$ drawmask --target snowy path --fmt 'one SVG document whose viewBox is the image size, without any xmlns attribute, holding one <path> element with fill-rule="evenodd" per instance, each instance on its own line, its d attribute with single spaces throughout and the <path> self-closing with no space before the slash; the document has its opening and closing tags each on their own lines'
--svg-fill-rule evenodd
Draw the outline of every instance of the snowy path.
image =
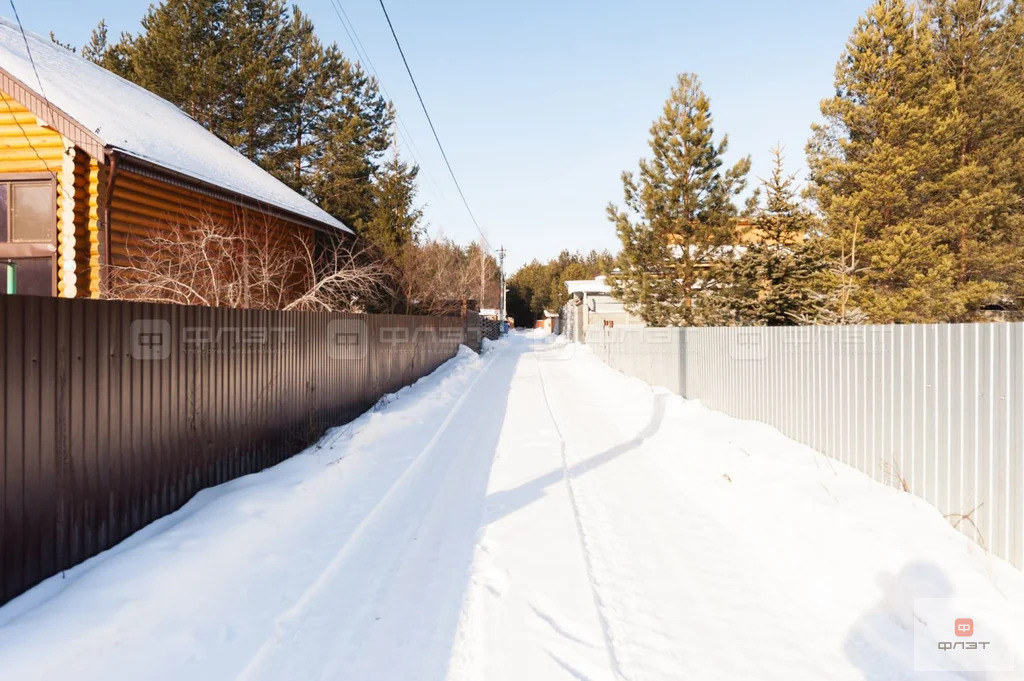
<svg viewBox="0 0 1024 681">
<path fill-rule="evenodd" d="M 108 552 L 0 608 L 0 679 L 164 679 L 474 681 L 480 680 L 913 679 L 912 597 L 955 595 L 1000 598 L 1024 609 L 1024 575 L 973 546 L 927 505 L 824 458 L 759 424 L 737 421 L 615 373 L 582 349 L 517 335 L 478 359 L 467 352 L 380 409 L 327 436 L 320 446 L 270 470 L 204 492 L 183 509 Z"/>
</svg>

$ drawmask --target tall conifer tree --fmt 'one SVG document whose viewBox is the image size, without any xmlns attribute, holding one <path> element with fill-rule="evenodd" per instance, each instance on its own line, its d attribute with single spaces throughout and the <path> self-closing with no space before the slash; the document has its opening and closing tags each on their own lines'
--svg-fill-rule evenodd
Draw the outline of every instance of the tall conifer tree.
<svg viewBox="0 0 1024 681">
<path fill-rule="evenodd" d="M 723 247 L 733 243 L 737 209 L 732 200 L 744 187 L 751 163 L 748 156 L 723 172 L 723 155 L 727 148 L 727 137 L 715 143 L 709 100 L 695 74 L 681 74 L 660 116 L 652 125 L 650 144 L 652 158 L 639 161 L 639 177 L 624 172 L 625 211 L 611 204 L 607 210 L 622 243 L 620 262 L 621 271 L 610 278 L 613 288 L 626 307 L 652 325 L 684 325 L 720 323 L 729 317 L 720 304 L 720 291 L 727 268 Z"/>
<path fill-rule="evenodd" d="M 1020 277 L 1024 203 L 1024 168 L 1020 167 L 1024 152 L 1024 83 L 1012 67 L 1021 61 L 1019 25 L 1015 26 L 1015 14 L 1000 0 L 926 0 L 921 4 L 928 26 L 934 58 L 933 88 L 949 94 L 951 112 L 949 157 L 925 207 L 925 219 L 938 230 L 940 240 L 956 258 L 955 280 L 968 296 L 964 320 L 976 319 L 985 303 L 996 303 L 1014 297 L 1013 289 Z"/>
<path fill-rule="evenodd" d="M 416 186 L 415 182 L 420 168 L 402 160 L 398 151 L 397 139 L 393 139 L 392 156 L 379 168 L 374 186 L 375 204 L 374 214 L 364 230 L 364 236 L 381 252 L 390 259 L 397 260 L 406 245 L 417 241 L 421 233 L 422 210 L 415 203 Z"/>
<path fill-rule="evenodd" d="M 927 219 L 926 210 L 951 156 L 956 115 L 949 104 L 950 88 L 932 89 L 934 65 L 926 24 L 917 18 L 903 0 L 877 0 L 858 24 L 836 69 L 836 96 L 821 102 L 826 125 L 816 126 L 807 152 L 818 205 L 824 213 L 833 256 L 851 250 L 852 225 L 858 225 L 859 251 L 865 264 L 856 281 L 855 302 L 877 322 L 920 322 L 960 318 L 968 307 L 970 294 L 955 281 L 956 263 L 943 238 Z"/>
<path fill-rule="evenodd" d="M 123 35 L 117 44 L 108 45 L 105 24 L 101 21 L 83 52 L 90 59 L 169 100 L 236 149 L 358 231 L 363 231 L 376 214 L 374 180 L 388 146 L 388 131 L 395 117 L 391 106 L 381 95 L 376 81 L 343 56 L 335 44 L 324 46 L 315 36 L 312 23 L 297 7 L 289 11 L 284 0 L 166 0 L 150 7 L 142 21 L 142 30 L 136 35 Z"/>
</svg>

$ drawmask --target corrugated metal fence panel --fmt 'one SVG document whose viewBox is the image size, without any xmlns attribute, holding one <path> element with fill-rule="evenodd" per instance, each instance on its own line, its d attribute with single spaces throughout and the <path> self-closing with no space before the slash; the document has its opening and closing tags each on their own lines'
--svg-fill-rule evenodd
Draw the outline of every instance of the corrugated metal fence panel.
<svg viewBox="0 0 1024 681">
<path fill-rule="evenodd" d="M 110 547 L 153 520 L 180 507 L 200 489 L 277 464 L 316 440 L 327 427 L 345 423 L 372 406 L 380 397 L 420 378 L 454 355 L 463 340 L 479 348 L 479 335 L 466 339 L 467 321 L 461 318 L 231 310 L 93 300 L 0 296 L 0 604 L 47 577 Z"/>
<path fill-rule="evenodd" d="M 933 504 L 965 533 L 1017 566 L 1024 567 L 1024 323 L 831 327 L 638 329 L 589 329 L 585 339 L 599 357 L 623 372 L 666 387 L 733 416 L 766 422 L 793 438 L 862 471 L 883 483 L 903 487 Z"/>
<path fill-rule="evenodd" d="M 627 374 L 634 376 L 652 384 L 663 386 L 680 394 L 685 388 L 685 379 L 683 358 L 686 352 L 683 330 L 676 328 L 657 328 L 634 326 L 605 327 L 593 326 L 586 330 L 587 343 L 602 360 Z"/>
</svg>

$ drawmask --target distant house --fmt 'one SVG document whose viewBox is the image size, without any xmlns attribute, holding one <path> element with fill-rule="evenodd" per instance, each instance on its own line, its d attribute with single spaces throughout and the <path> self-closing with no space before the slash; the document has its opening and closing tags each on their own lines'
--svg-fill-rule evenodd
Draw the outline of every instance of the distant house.
<svg viewBox="0 0 1024 681">
<path fill-rule="evenodd" d="M 734 236 L 731 243 L 719 246 L 707 252 L 703 249 L 693 245 L 689 246 L 691 255 L 695 256 L 699 253 L 709 259 L 696 262 L 695 267 L 702 269 L 710 266 L 710 260 L 735 260 L 744 255 L 749 246 L 764 243 L 768 237 L 763 230 L 756 226 L 755 222 L 748 218 L 741 218 L 736 221 L 734 228 Z M 684 239 L 677 234 L 669 234 L 667 240 L 670 250 L 674 257 L 681 258 Z M 803 239 L 800 237 L 793 237 L 787 244 L 797 243 Z"/>
<path fill-rule="evenodd" d="M 622 303 L 611 296 L 611 286 L 607 283 L 605 275 L 601 275 L 591 280 L 569 280 L 565 282 L 570 298 L 564 309 L 565 315 L 563 330 L 572 340 L 585 340 L 586 329 L 595 325 L 610 327 L 643 324 L 642 320 L 626 311 Z"/>
<path fill-rule="evenodd" d="M 561 331 L 560 322 L 558 313 L 544 310 L 542 317 L 536 320 L 535 325 L 535 329 L 543 329 L 550 333 L 559 334 Z"/>
<path fill-rule="evenodd" d="M 149 236 L 199 218 L 254 225 L 269 231 L 298 230 L 303 233 L 352 233 L 343 224 L 251 162 L 170 103 L 37 35 L 28 34 L 28 50 L 18 26 L 0 17 L 0 276 L 0 292 L 77 297 L 103 297 L 107 265 L 124 265 Z"/>
</svg>

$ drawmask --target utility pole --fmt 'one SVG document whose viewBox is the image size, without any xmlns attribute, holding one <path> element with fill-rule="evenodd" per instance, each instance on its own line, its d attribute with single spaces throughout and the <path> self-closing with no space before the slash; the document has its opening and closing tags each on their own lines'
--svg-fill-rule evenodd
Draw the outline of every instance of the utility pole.
<svg viewBox="0 0 1024 681">
<path fill-rule="evenodd" d="M 506 308 L 506 287 L 504 267 L 504 262 L 506 251 L 502 245 L 499 250 L 499 267 L 500 299 L 500 303 L 499 307 L 500 311 L 500 320 L 504 323 L 507 317 Z"/>
<path fill-rule="evenodd" d="M 478 305 L 478 310 L 482 310 L 486 304 L 486 294 L 487 266 L 488 262 L 484 248 L 483 242 L 481 242 L 478 249 L 479 259 L 479 285 L 480 289 Z"/>
</svg>

